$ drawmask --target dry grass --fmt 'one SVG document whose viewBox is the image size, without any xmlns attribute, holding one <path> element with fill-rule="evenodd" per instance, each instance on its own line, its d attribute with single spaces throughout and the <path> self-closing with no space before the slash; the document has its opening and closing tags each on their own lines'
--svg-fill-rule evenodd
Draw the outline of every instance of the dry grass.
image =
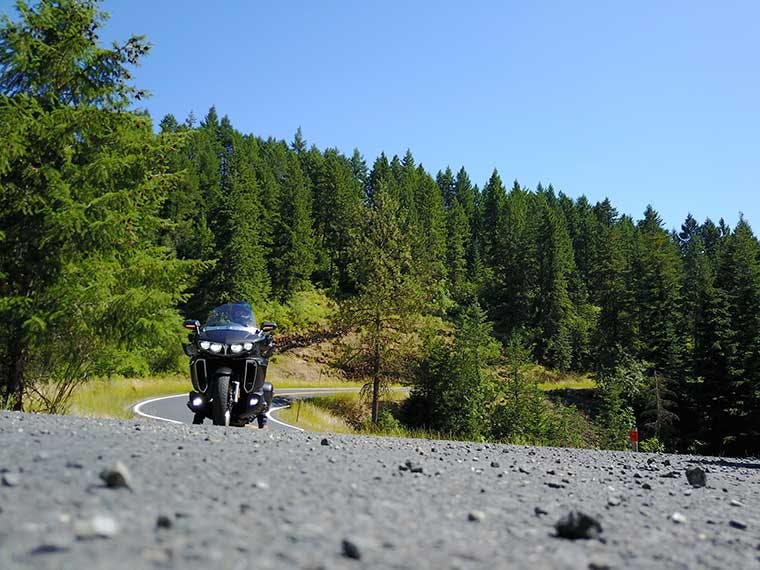
<svg viewBox="0 0 760 570">
<path fill-rule="evenodd" d="M 138 402 L 145 399 L 188 392 L 192 389 L 189 374 L 146 378 L 125 378 L 119 377 L 91 380 L 74 392 L 70 402 L 69 414 L 97 417 L 128 418 L 133 416 L 131 407 Z M 338 373 L 330 372 L 318 349 L 308 348 L 277 355 L 269 364 L 268 378 L 278 390 L 289 388 L 316 387 L 361 387 L 362 382 L 346 382 Z"/>
<path fill-rule="evenodd" d="M 588 390 L 596 388 L 596 384 L 590 373 L 562 373 L 554 370 L 550 370 L 538 365 L 532 365 L 525 368 L 524 372 L 527 376 L 536 380 L 539 388 L 543 391 L 548 391 L 562 389 L 567 389 Z"/>
<path fill-rule="evenodd" d="M 290 407 L 276 413 L 276 417 L 285 422 L 305 429 L 309 431 L 353 434 L 358 433 L 348 423 L 345 419 L 308 400 L 298 400 Z"/>
<path fill-rule="evenodd" d="M 120 377 L 116 378 L 92 380 L 83 385 L 72 395 L 69 412 L 70 414 L 86 416 L 120 418 L 129 418 L 133 416 L 131 405 L 148 398 L 187 392 L 191 389 L 190 378 L 177 375 L 169 377 L 138 379 Z"/>
</svg>

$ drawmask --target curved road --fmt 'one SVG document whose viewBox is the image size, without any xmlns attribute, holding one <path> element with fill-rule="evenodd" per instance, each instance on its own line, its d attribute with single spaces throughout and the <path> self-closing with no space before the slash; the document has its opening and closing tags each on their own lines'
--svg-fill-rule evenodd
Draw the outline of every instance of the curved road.
<svg viewBox="0 0 760 570">
<path fill-rule="evenodd" d="M 186 405 L 188 393 L 160 397 L 142 401 L 134 406 L 133 410 L 136 415 L 175 424 L 192 424 L 193 415 Z M 292 401 L 296 399 L 303 399 L 316 396 L 344 392 L 358 392 L 360 388 L 326 388 L 312 387 L 310 388 L 300 388 L 284 389 L 279 393 L 275 388 L 275 394 L 272 404 L 272 408 L 268 415 L 271 421 L 269 425 L 272 429 L 292 430 L 303 431 L 302 429 L 283 422 L 270 415 L 279 410 L 290 406 Z"/>
</svg>

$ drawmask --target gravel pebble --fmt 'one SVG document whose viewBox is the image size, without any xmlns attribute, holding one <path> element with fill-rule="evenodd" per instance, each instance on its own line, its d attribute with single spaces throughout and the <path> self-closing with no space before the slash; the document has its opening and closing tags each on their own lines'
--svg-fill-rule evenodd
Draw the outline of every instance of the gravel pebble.
<svg viewBox="0 0 760 570">
<path fill-rule="evenodd" d="M 115 519 L 108 515 L 96 515 L 88 519 L 77 521 L 74 526 L 74 532 L 78 539 L 83 540 L 98 538 L 110 538 L 116 536 L 119 532 L 119 526 Z"/>
<path fill-rule="evenodd" d="M 360 560 L 362 556 L 361 552 L 358 546 L 354 540 L 346 538 L 342 542 L 342 551 L 344 556 L 351 559 Z"/>
<path fill-rule="evenodd" d="M 129 469 L 121 462 L 117 462 L 111 466 L 102 470 L 100 474 L 100 477 L 109 488 L 126 488 L 131 489 Z"/>
<path fill-rule="evenodd" d="M 706 474 L 704 470 L 698 467 L 691 467 L 686 470 L 686 476 L 688 483 L 694 487 L 704 487 L 706 484 Z"/>
<path fill-rule="evenodd" d="M 580 511 L 571 511 L 562 517 L 555 525 L 558 537 L 574 540 L 577 539 L 591 539 L 596 538 L 601 534 L 602 530 L 601 524 L 593 517 Z"/>
</svg>

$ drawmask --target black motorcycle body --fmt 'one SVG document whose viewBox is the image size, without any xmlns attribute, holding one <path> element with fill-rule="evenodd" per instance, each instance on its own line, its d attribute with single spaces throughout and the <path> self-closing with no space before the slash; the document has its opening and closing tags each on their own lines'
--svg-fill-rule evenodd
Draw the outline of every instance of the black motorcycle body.
<svg viewBox="0 0 760 570">
<path fill-rule="evenodd" d="M 247 303 L 233 303 L 214 308 L 204 326 L 197 321 L 185 321 L 185 327 L 193 331 L 189 336 L 190 343 L 183 346 L 190 359 L 190 371 L 193 390 L 189 393 L 188 407 L 194 414 L 193 423 L 202 423 L 206 418 L 211 419 L 214 425 L 243 426 L 269 411 L 274 393 L 273 385 L 266 381 L 268 363 L 275 347 L 271 333 L 276 327 L 275 323 L 263 322 L 261 329 L 257 328 L 250 307 Z"/>
</svg>

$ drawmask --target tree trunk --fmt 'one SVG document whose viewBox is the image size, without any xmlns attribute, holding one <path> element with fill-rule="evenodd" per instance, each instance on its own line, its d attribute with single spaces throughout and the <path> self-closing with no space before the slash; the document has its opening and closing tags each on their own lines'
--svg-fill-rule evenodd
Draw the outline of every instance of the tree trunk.
<svg viewBox="0 0 760 570">
<path fill-rule="evenodd" d="M 27 355 L 27 347 L 18 339 L 12 346 L 10 354 L 10 365 L 6 379 L 6 395 L 13 403 L 11 408 L 15 411 L 23 411 L 23 397 L 25 385 L 25 374 Z"/>
<path fill-rule="evenodd" d="M 379 420 L 379 404 L 380 382 L 380 366 L 381 362 L 380 351 L 380 340 L 381 320 L 379 311 L 377 311 L 375 317 L 375 336 L 373 360 L 373 379 L 372 406 L 372 415 L 371 419 L 373 424 L 377 425 Z"/>
</svg>

